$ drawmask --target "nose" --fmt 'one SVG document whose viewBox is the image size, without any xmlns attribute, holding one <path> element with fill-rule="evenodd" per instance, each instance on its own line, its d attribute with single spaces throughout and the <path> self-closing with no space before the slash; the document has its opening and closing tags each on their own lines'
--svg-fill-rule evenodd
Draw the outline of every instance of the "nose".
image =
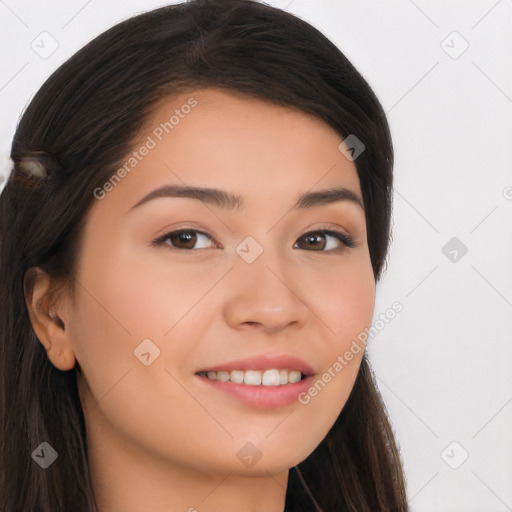
<svg viewBox="0 0 512 512">
<path fill-rule="evenodd" d="M 227 294 L 224 309 L 225 321 L 233 328 L 238 330 L 243 329 L 252 330 L 257 328 L 269 333 L 279 332 L 289 327 L 300 329 L 306 322 L 310 311 L 302 296 L 304 288 L 298 290 L 296 285 L 297 281 L 291 268 L 279 263 L 276 258 L 270 258 L 269 251 L 264 251 L 262 255 L 255 261 L 249 264 L 241 259 L 236 261 L 234 270 L 230 273 Z"/>
</svg>

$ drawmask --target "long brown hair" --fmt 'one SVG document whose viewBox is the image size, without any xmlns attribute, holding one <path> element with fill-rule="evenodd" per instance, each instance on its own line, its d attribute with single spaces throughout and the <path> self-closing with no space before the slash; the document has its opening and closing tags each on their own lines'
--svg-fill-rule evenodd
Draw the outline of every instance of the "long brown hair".
<svg viewBox="0 0 512 512">
<path fill-rule="evenodd" d="M 15 164 L 0 199 L 0 512 L 95 512 L 96 506 L 89 473 L 84 418 L 77 390 L 76 370 L 59 371 L 50 363 L 31 326 L 25 302 L 24 278 L 28 269 L 35 266 L 72 285 L 86 214 L 94 201 L 94 190 L 106 182 L 124 159 L 149 113 L 160 99 L 172 94 L 212 86 L 266 100 L 315 115 L 344 137 L 354 134 L 365 144 L 365 150 L 355 161 L 365 206 L 369 250 L 376 282 L 380 276 L 390 241 L 393 151 L 389 129 L 382 107 L 370 87 L 344 55 L 315 28 L 291 14 L 252 0 L 195 0 L 164 7 L 128 19 L 101 34 L 61 65 L 40 88 L 21 118 L 13 140 L 11 156 Z M 328 435 L 307 459 L 290 471 L 285 512 L 309 510 L 365 512 L 404 512 L 408 510 L 401 462 L 390 424 L 365 354 L 351 395 Z M 31 452 L 44 441 L 60 447 L 58 461 L 44 471 L 32 460 Z M 26 171 L 28 160 L 39 162 L 44 172 L 35 177 Z"/>
</svg>

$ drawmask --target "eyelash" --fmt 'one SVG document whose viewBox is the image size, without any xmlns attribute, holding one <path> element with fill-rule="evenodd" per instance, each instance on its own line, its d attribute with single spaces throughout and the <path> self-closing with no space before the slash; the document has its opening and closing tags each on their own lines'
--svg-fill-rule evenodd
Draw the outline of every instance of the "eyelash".
<svg viewBox="0 0 512 512">
<path fill-rule="evenodd" d="M 166 245 L 173 250 L 189 252 L 203 250 L 201 249 L 188 249 L 175 247 L 166 243 L 168 239 L 174 235 L 177 235 L 185 233 L 195 233 L 203 235 L 212 241 L 214 241 L 211 235 L 202 231 L 195 229 L 181 229 L 166 233 L 151 242 L 151 246 L 159 246 Z M 354 241 L 350 236 L 338 231 L 326 229 L 318 229 L 320 230 L 315 230 L 304 233 L 299 239 L 306 237 L 307 235 L 316 234 L 330 235 L 342 242 L 346 247 L 351 248 L 357 247 Z M 339 248 L 335 249 L 323 250 L 312 250 L 312 252 L 333 252 L 341 249 Z M 308 250 L 307 248 L 302 250 Z"/>
</svg>

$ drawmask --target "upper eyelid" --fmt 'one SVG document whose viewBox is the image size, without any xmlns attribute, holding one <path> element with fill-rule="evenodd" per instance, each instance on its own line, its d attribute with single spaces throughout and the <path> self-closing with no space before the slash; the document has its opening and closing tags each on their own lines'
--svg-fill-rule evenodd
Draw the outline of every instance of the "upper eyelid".
<svg viewBox="0 0 512 512">
<path fill-rule="evenodd" d="M 348 229 L 338 224 L 330 222 L 316 222 L 306 227 L 304 232 L 299 236 L 302 236 L 311 232 L 326 231 L 331 231 L 342 234 L 352 239 L 356 240 L 357 236 Z M 184 226 L 169 228 L 165 228 L 160 231 L 163 235 L 158 235 L 156 239 L 172 234 L 185 231 L 192 231 L 197 232 L 209 237 L 216 238 L 215 235 L 203 230 L 199 227 L 192 225 L 187 226 L 186 223 Z M 321 227 L 311 227 L 316 224 L 321 224 Z"/>
</svg>

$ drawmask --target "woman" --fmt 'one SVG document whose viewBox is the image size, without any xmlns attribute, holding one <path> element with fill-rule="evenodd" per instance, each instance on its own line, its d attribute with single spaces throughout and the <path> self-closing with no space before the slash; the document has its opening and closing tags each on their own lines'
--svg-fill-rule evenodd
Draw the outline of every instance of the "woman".
<svg viewBox="0 0 512 512">
<path fill-rule="evenodd" d="M 68 60 L 43 85 L 22 116 L 11 147 L 14 166 L 0 200 L 2 438 L 0 510 L 10 511 L 268 511 L 407 511 L 405 486 L 398 449 L 364 351 L 365 336 L 373 314 L 375 291 L 389 244 L 393 161 L 389 130 L 382 108 L 369 86 L 338 49 L 314 28 L 286 12 L 249 0 L 195 0 L 138 15 L 103 33 Z"/>
</svg>

